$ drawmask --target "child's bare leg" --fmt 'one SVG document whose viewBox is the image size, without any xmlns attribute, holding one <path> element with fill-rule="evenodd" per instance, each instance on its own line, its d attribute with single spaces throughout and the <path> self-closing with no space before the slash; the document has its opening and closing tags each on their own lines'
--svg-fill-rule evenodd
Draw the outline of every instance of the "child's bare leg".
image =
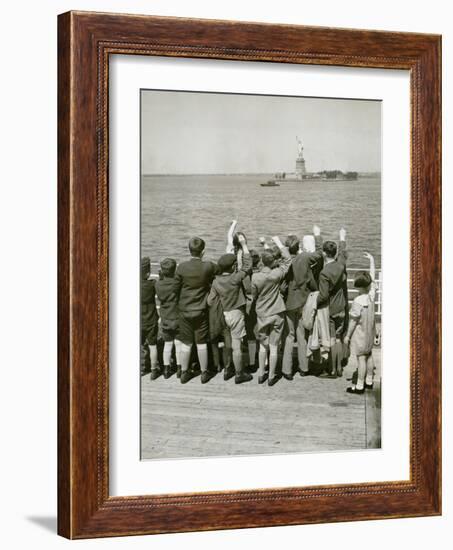
<svg viewBox="0 0 453 550">
<path fill-rule="evenodd" d="M 373 384 L 374 376 L 374 369 L 375 367 L 373 357 L 371 353 L 367 358 L 366 361 L 366 374 L 365 383 L 370 386 Z"/>
<path fill-rule="evenodd" d="M 262 343 L 260 344 L 259 353 L 259 369 L 258 373 L 259 377 L 263 377 L 265 375 L 265 371 L 267 356 L 268 346 L 265 345 L 267 344 Z"/>
<path fill-rule="evenodd" d="M 365 379 L 367 368 L 367 360 L 366 356 L 361 355 L 357 357 L 358 361 L 358 375 L 357 379 L 356 388 L 358 390 L 363 390 L 364 388 Z"/>
<path fill-rule="evenodd" d="M 242 371 L 242 356 L 241 343 L 241 339 L 233 338 L 232 339 L 233 361 L 235 369 L 236 374 L 240 374 Z"/>
<path fill-rule="evenodd" d="M 224 342 L 219 345 L 219 349 L 221 348 L 224 370 L 224 380 L 228 380 L 234 376 L 234 372 L 232 356 L 232 341 L 230 331 L 228 328 L 223 331 L 223 338 Z"/>
</svg>

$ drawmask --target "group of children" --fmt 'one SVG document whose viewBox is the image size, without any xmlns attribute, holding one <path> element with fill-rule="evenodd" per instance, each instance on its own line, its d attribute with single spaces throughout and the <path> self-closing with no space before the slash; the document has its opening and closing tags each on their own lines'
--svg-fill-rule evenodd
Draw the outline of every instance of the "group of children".
<svg viewBox="0 0 453 550">
<path fill-rule="evenodd" d="M 175 259 L 167 258 L 161 261 L 159 279 L 151 278 L 150 258 L 144 257 L 141 264 L 141 323 L 142 371 L 149 360 L 152 381 L 162 374 L 165 379 L 173 375 L 172 356 L 174 349 L 177 376 L 184 385 L 195 375 L 191 366 L 195 350 L 203 385 L 223 369 L 225 381 L 234 378 L 237 384 L 251 381 L 257 369 L 259 384 L 273 385 L 282 377 L 291 381 L 296 371 L 302 376 L 315 375 L 331 378 L 340 376 L 351 350 L 357 357 L 358 371 L 348 392 L 360 394 L 373 386 L 374 367 L 372 353 L 375 331 L 374 317 L 375 275 L 374 259 L 369 253 L 364 254 L 370 260 L 370 270 L 357 273 L 353 282 L 358 294 L 349 309 L 346 267 L 346 231 L 340 229 L 338 246 L 334 241 L 322 241 L 320 227 L 314 226 L 312 235 L 305 235 L 301 242 L 296 235 L 288 235 L 284 245 L 277 236 L 269 243 L 260 238 L 260 248 L 249 250 L 245 234 L 236 231 L 237 222 L 233 221 L 228 234 L 226 251 L 216 263 L 202 260 L 206 244 L 199 236 L 189 240 L 190 259 L 177 265 Z M 158 353 L 158 338 L 164 341 L 161 362 Z M 293 349 L 297 347 L 298 365 L 294 368 Z M 244 359 L 245 341 L 247 345 L 248 361 Z M 282 355 L 281 369 L 277 368 Z"/>
</svg>

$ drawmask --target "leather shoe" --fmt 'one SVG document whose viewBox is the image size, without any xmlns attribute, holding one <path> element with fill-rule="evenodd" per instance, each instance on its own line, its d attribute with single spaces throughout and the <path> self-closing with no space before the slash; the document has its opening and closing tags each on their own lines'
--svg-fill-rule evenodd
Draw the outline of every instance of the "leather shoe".
<svg viewBox="0 0 453 550">
<path fill-rule="evenodd" d="M 251 374 L 244 372 L 241 373 L 236 375 L 235 378 L 235 384 L 240 384 L 246 382 L 247 382 L 253 379 L 253 377 Z"/>
<path fill-rule="evenodd" d="M 186 384 L 191 378 L 191 376 L 189 372 L 187 371 L 182 371 L 180 378 L 180 380 L 182 384 Z"/>
<path fill-rule="evenodd" d="M 259 376 L 258 379 L 258 384 L 262 384 L 268 379 L 268 375 L 267 373 L 262 376 Z"/>
<path fill-rule="evenodd" d="M 270 386 L 270 387 L 276 384 L 278 380 L 278 377 L 274 377 L 268 380 L 268 386 Z"/>
<path fill-rule="evenodd" d="M 158 378 L 160 374 L 160 373 L 159 369 L 153 369 L 151 370 L 150 379 L 153 380 L 154 380 Z"/>
<path fill-rule="evenodd" d="M 282 371 L 282 376 L 287 380 L 292 381 L 294 378 L 292 374 L 287 374 L 283 372 Z"/>
<path fill-rule="evenodd" d="M 170 378 L 172 373 L 169 365 L 165 366 L 164 367 L 164 379 L 168 379 Z"/>
<path fill-rule="evenodd" d="M 224 380 L 227 381 L 234 377 L 235 376 L 235 372 L 234 369 L 230 368 L 229 369 L 225 369 L 224 374 Z"/>
<path fill-rule="evenodd" d="M 364 388 L 362 389 L 361 390 L 356 388 L 348 387 L 346 390 L 347 393 L 355 394 L 359 394 L 360 395 L 364 393 Z"/>
<path fill-rule="evenodd" d="M 213 374 L 212 373 L 208 371 L 204 371 L 201 375 L 201 383 L 204 384 L 205 384 L 210 381 L 213 376 Z"/>
</svg>

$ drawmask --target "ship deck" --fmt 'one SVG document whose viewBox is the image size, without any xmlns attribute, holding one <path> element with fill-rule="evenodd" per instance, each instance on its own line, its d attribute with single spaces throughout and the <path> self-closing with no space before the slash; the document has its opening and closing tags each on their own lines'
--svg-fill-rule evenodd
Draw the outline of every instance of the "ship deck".
<svg viewBox="0 0 453 550">
<path fill-rule="evenodd" d="M 333 379 L 321 379 L 313 376 L 301 378 L 297 374 L 292 382 L 282 379 L 274 386 L 258 385 L 256 374 L 252 382 L 236 386 L 233 379 L 225 382 L 221 374 L 214 377 L 208 384 L 202 385 L 198 376 L 183 386 L 175 376 L 165 381 L 162 376 L 152 382 L 148 375 L 142 377 L 141 392 L 142 405 L 141 412 L 141 454 L 143 459 L 156 459 L 303 452 L 335 451 L 380 448 L 381 442 L 380 436 L 381 350 L 377 347 L 373 351 L 376 368 L 374 390 L 368 390 L 362 395 L 351 395 L 345 391 L 356 365 L 352 357 L 341 378 Z"/>
</svg>

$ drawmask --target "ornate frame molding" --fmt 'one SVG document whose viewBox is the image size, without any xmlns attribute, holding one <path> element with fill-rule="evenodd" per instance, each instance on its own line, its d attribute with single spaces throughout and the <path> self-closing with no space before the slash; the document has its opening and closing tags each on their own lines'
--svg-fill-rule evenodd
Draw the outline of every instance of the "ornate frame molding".
<svg viewBox="0 0 453 550">
<path fill-rule="evenodd" d="M 440 306 L 441 302 L 440 211 L 441 204 L 440 65 L 441 37 L 431 35 L 156 17 L 70 12 L 59 16 L 59 119 L 58 136 L 59 158 L 59 356 L 58 387 L 59 409 L 58 532 L 65 537 L 76 538 L 340 521 L 440 514 L 441 484 L 440 468 L 441 452 Z M 108 489 L 108 170 L 108 109 L 109 55 L 151 55 L 365 67 L 410 70 L 411 85 L 411 441 L 409 481 L 245 491 L 124 497 L 110 497 Z"/>
</svg>

